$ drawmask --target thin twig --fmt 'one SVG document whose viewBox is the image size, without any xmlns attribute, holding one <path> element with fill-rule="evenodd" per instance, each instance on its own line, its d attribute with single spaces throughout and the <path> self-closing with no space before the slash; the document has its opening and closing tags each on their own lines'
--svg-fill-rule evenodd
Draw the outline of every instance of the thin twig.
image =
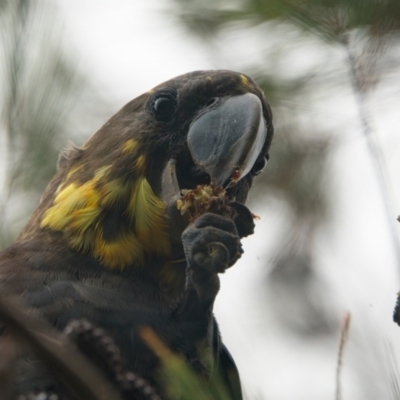
<svg viewBox="0 0 400 400">
<path fill-rule="evenodd" d="M 343 364 L 344 352 L 345 346 L 348 340 L 348 337 L 351 319 L 351 314 L 348 312 L 346 312 L 343 318 L 341 330 L 340 335 L 340 339 L 338 352 L 336 372 L 336 387 L 335 400 L 342 400 L 341 379 L 341 375 Z"/>
<path fill-rule="evenodd" d="M 388 364 L 387 369 L 388 367 L 388 376 L 391 398 L 394 400 L 400 400 L 400 386 L 399 369 L 395 351 L 391 342 L 386 341 L 386 345 L 384 349 L 386 354 L 385 360 Z"/>
</svg>

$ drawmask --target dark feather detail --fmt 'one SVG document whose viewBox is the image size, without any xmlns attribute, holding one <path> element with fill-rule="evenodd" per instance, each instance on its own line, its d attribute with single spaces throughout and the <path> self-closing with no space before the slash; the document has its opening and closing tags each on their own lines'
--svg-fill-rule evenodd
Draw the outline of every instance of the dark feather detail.
<svg viewBox="0 0 400 400">
<path fill-rule="evenodd" d="M 214 371 L 223 381 L 231 399 L 238 400 L 242 398 L 238 371 L 232 358 L 222 342 L 212 313 L 214 301 L 219 289 L 218 274 L 233 266 L 242 253 L 241 238 L 253 233 L 253 216 L 244 204 L 253 181 L 253 160 L 267 160 L 273 133 L 271 110 L 261 90 L 251 78 L 239 73 L 223 71 L 197 71 L 177 77 L 132 100 L 107 122 L 80 148 L 70 148 L 62 153 L 55 176 L 48 185 L 36 210 L 14 244 L 0 253 L 0 291 L 3 296 L 20 299 L 26 308 L 35 312 L 51 326 L 59 331 L 67 330 L 80 349 L 108 375 L 109 382 L 126 398 L 145 398 L 155 400 L 167 397 L 167 385 L 160 378 L 160 359 L 143 341 L 139 333 L 144 326 L 150 328 L 171 351 L 180 355 L 201 380 L 214 380 Z M 55 393 L 64 383 L 51 371 L 54 367 L 49 357 L 27 351 L 18 360 L 13 385 L 14 397 L 36 393 Z M 205 208 L 198 216 L 184 215 L 177 209 L 177 198 L 182 199 L 180 191 L 213 184 L 223 196 L 221 209 Z M 231 124 L 238 103 L 244 105 L 243 132 L 235 128 L 237 143 L 231 145 L 229 125 L 221 136 L 216 131 L 211 138 L 223 141 L 214 153 L 213 143 L 202 143 L 202 132 L 207 131 L 211 114 L 227 118 L 226 124 Z M 216 184 L 213 176 L 201 158 L 205 153 L 189 147 L 188 137 L 190 129 L 203 145 L 215 165 L 221 165 L 230 184 Z M 176 187 L 168 199 L 161 198 L 163 190 L 163 171 L 172 164 L 177 166 L 172 180 Z M 6 325 L 0 328 L 0 352 L 8 339 Z M 235 165 L 229 165 L 230 159 L 221 149 L 235 155 Z M 195 132 L 192 128 L 197 120 L 202 128 Z M 156 110 L 154 105 L 163 94 L 163 99 Z M 255 131 L 250 121 L 258 122 Z M 399 320 L 397 306 L 394 320 Z"/>
</svg>

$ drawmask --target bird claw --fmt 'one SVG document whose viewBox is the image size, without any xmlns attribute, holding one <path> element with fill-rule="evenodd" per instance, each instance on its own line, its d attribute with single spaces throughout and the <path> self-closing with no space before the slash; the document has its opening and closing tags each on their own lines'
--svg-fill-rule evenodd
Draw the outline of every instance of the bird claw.
<svg viewBox="0 0 400 400">
<path fill-rule="evenodd" d="M 213 302 L 219 290 L 219 282 L 218 273 L 222 273 L 236 262 L 240 257 L 243 252 L 238 233 L 234 223 L 231 219 L 212 213 L 205 213 L 188 226 L 182 235 L 182 240 L 187 262 L 187 286 L 195 289 L 200 299 Z"/>
<path fill-rule="evenodd" d="M 235 224 L 228 218 L 212 213 L 206 213 L 200 217 L 183 232 L 182 240 L 189 268 L 201 267 L 217 273 L 223 272 L 234 264 L 240 257 L 243 252 L 238 233 Z"/>
<path fill-rule="evenodd" d="M 213 242 L 207 245 L 207 251 L 200 251 L 194 254 L 193 258 L 196 264 L 204 268 L 215 272 L 220 273 L 224 272 L 228 263 L 229 259 L 229 253 L 227 249 L 224 244 L 217 242 Z"/>
<path fill-rule="evenodd" d="M 229 202 L 229 206 L 231 209 L 231 217 L 236 226 L 238 234 L 240 238 L 246 237 L 254 233 L 254 226 L 255 228 L 254 217 L 250 210 L 243 204 L 235 201 Z"/>
</svg>

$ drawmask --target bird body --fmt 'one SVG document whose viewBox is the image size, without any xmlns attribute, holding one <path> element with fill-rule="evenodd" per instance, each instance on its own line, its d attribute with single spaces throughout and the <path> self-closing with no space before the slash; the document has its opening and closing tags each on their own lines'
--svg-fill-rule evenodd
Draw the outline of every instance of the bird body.
<svg viewBox="0 0 400 400">
<path fill-rule="evenodd" d="M 260 89 L 248 76 L 230 71 L 197 71 L 173 79 L 136 98 L 125 106 L 80 148 L 71 148 L 61 155 L 57 171 L 30 220 L 14 243 L 0 254 L 0 294 L 17 298 L 61 332 L 72 321 L 84 318 L 104 330 L 113 338 L 130 370 L 147 380 L 165 396 L 163 385 L 159 379 L 160 362 L 139 334 L 142 327 L 150 327 L 169 348 L 183 357 L 189 366 L 207 380 L 219 362 L 222 368 L 236 370 L 228 352 L 222 344 L 212 310 L 214 300 L 219 288 L 218 274 L 233 265 L 241 254 L 240 238 L 252 233 L 253 225 L 251 214 L 244 205 L 253 177 L 268 156 L 273 131 L 270 110 Z M 48 366 L 19 374 L 15 388 L 15 394 L 26 393 L 40 386 L 57 387 L 58 381 Z M 207 212 L 180 211 L 175 204 L 183 199 L 181 190 L 192 191 L 201 186 L 217 187 L 222 196 L 209 195 Z M 240 399 L 242 394 L 231 391 L 231 398 Z"/>
</svg>

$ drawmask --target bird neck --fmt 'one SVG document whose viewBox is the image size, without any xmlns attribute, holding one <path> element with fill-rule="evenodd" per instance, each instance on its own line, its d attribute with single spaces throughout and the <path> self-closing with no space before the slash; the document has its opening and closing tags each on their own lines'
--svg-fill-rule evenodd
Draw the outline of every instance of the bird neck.
<svg viewBox="0 0 400 400">
<path fill-rule="evenodd" d="M 70 172 L 61 182 L 56 189 L 51 205 L 42 214 L 40 221 L 40 227 L 61 233 L 71 248 L 79 252 L 90 253 L 104 265 L 109 268 L 120 269 L 130 266 L 143 267 L 146 256 L 153 256 L 168 259 L 171 251 L 168 233 L 168 223 L 165 216 L 165 204 L 154 192 L 149 182 L 141 170 L 140 165 L 136 162 L 136 171 L 129 177 L 112 178 L 110 174 L 111 166 L 103 166 L 95 171 L 90 179 L 83 182 L 69 179 Z"/>
</svg>

